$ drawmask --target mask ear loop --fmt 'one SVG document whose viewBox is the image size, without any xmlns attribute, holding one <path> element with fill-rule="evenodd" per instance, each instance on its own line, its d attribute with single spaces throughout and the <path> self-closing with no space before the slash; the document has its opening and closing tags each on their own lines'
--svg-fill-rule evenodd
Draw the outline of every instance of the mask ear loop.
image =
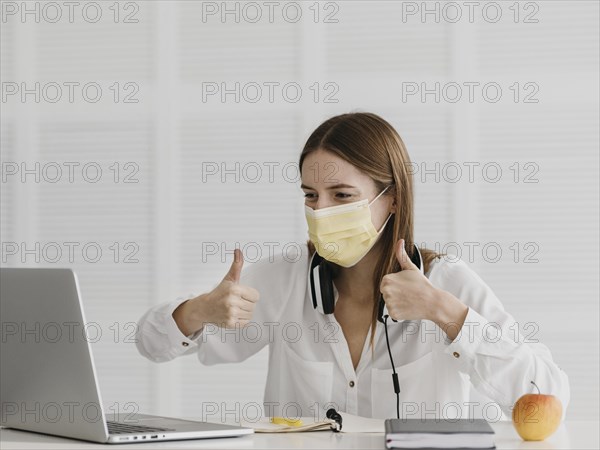
<svg viewBox="0 0 600 450">
<path fill-rule="evenodd" d="M 370 202 L 369 201 L 369 206 L 379 198 L 391 185 L 389 185 L 383 190 Z"/>
<path fill-rule="evenodd" d="M 393 185 L 388 185 L 384 190 L 373 199 L 369 204 L 369 206 L 379 198 L 388 188 L 392 186 Z M 384 229 L 387 224 L 387 223 L 393 214 L 394 213 L 390 213 L 387 218 L 386 220 L 378 232 L 379 233 Z"/>
<path fill-rule="evenodd" d="M 393 213 L 390 213 L 388 216 L 388 217 L 384 223 L 381 227 L 380 230 L 377 231 L 378 234 L 381 233 L 387 224 L 390 218 L 392 217 Z"/>
</svg>

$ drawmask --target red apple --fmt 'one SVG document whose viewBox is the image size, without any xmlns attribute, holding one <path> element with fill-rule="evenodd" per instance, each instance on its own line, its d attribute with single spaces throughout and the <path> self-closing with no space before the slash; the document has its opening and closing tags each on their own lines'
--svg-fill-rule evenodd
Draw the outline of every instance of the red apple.
<svg viewBox="0 0 600 450">
<path fill-rule="evenodd" d="M 562 417 L 562 405 L 560 401 L 556 396 L 541 394 L 536 384 L 532 380 L 531 382 L 538 390 L 538 394 L 526 394 L 519 398 L 515 404 L 512 413 L 512 419 L 514 427 L 521 438 L 527 441 L 534 441 L 543 440 L 555 432 L 560 424 Z"/>
</svg>

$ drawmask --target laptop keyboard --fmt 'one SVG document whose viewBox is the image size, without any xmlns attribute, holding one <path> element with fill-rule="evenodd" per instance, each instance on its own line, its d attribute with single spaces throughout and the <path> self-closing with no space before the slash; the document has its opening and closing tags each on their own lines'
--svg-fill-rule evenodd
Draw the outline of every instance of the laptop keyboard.
<svg viewBox="0 0 600 450">
<path fill-rule="evenodd" d="M 118 422 L 111 421 L 107 421 L 107 423 L 109 434 L 130 434 L 147 433 L 158 432 L 171 431 L 175 431 L 174 429 L 157 427 L 146 426 L 142 425 L 131 425 Z"/>
</svg>

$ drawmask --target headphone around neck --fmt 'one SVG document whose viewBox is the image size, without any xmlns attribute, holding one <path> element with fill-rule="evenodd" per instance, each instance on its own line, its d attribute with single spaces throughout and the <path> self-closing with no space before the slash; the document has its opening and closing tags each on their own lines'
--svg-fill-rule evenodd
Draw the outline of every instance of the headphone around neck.
<svg viewBox="0 0 600 450">
<path fill-rule="evenodd" d="M 315 251 L 310 261 L 309 268 L 309 282 L 313 307 L 324 314 L 333 314 L 335 303 L 335 296 L 331 266 L 326 264 L 326 260 Z M 415 250 L 410 260 L 420 269 L 421 273 L 424 273 L 424 267 L 421 254 L 416 244 L 413 244 Z M 383 323 L 389 315 L 382 295 L 380 295 L 378 306 L 378 320 Z"/>
</svg>

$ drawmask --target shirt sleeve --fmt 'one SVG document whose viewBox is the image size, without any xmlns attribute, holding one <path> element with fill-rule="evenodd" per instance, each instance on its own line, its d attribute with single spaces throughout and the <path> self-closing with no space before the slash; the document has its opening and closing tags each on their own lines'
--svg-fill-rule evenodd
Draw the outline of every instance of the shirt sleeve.
<svg viewBox="0 0 600 450">
<path fill-rule="evenodd" d="M 183 302 L 196 296 L 181 297 L 174 301 L 161 304 L 151 308 L 139 319 L 136 335 L 136 345 L 140 354 L 154 362 L 166 362 L 183 355 L 196 354 L 201 363 L 208 365 L 220 363 L 242 361 L 256 353 L 270 342 L 272 326 L 278 319 L 293 288 L 294 264 L 288 263 L 280 257 L 271 259 L 265 258 L 251 264 L 245 264 L 240 277 L 240 284 L 252 287 L 258 290 L 260 296 L 254 310 L 251 322 L 245 327 L 239 327 L 232 329 L 223 329 L 208 323 L 201 331 L 186 337 L 178 327 L 172 315 L 173 311 Z"/>
<path fill-rule="evenodd" d="M 472 383 L 477 390 L 498 403 L 504 414 L 511 418 L 514 403 L 524 394 L 536 392 L 530 381 L 534 381 L 542 393 L 554 395 L 561 401 L 563 410 L 562 421 L 566 416 L 566 412 L 570 399 L 570 389 L 568 376 L 554 361 L 549 348 L 533 337 L 524 336 L 519 325 L 511 315 L 505 311 L 503 305 L 487 284 L 462 260 L 448 262 L 442 266 L 444 285 L 443 289 L 449 291 L 469 307 L 468 313 L 457 337 L 452 342 L 446 335 L 444 353 L 457 360 L 461 371 L 469 375 Z"/>
<path fill-rule="evenodd" d="M 194 297 L 193 293 L 187 297 L 181 297 L 174 301 L 161 304 L 148 310 L 141 318 L 138 322 L 136 334 L 136 345 L 139 352 L 145 357 L 154 362 L 163 362 L 171 360 L 178 356 L 195 352 L 201 332 L 191 336 L 185 336 L 180 330 L 172 316 L 173 311 L 183 302 Z"/>
</svg>

